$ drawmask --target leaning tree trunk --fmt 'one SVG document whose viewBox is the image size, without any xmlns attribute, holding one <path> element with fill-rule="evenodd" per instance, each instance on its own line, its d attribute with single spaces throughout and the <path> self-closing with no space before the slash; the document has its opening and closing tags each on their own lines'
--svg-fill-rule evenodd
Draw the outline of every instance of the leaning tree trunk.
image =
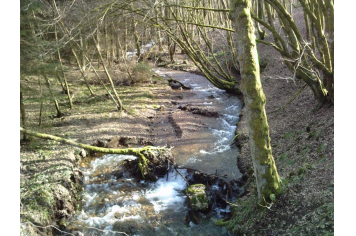
<svg viewBox="0 0 356 236">
<path fill-rule="evenodd" d="M 253 24 L 250 11 L 251 4 L 251 0 L 232 0 L 232 7 L 234 12 L 232 16 L 235 23 L 237 41 L 236 45 L 238 53 L 238 59 L 240 67 L 242 80 L 241 88 L 244 98 L 248 122 L 249 137 L 249 141 L 257 188 L 259 202 L 273 201 L 275 196 L 279 194 L 281 189 L 280 179 L 276 167 L 272 154 L 272 149 L 270 143 L 269 128 L 265 108 L 266 98 L 261 84 L 257 50 Z"/>
<path fill-rule="evenodd" d="M 62 61 L 62 59 L 59 48 L 58 46 L 57 49 L 58 58 L 60 65 L 60 69 L 63 77 L 64 83 L 64 87 L 62 84 L 63 89 L 65 92 L 67 94 L 70 107 L 71 110 L 73 108 L 73 104 L 69 88 L 65 73 L 64 74 L 64 69 Z M 55 30 L 55 38 L 57 43 L 58 43 L 58 39 L 57 30 L 56 24 L 54 28 Z M 60 76 L 58 74 L 58 76 L 60 80 Z M 84 62 L 85 62 L 84 58 L 83 61 Z M 84 51 L 83 52 L 84 54 Z"/>
<path fill-rule="evenodd" d="M 102 65 L 104 68 L 105 73 L 110 83 L 112 89 L 114 93 L 116 100 L 118 104 L 118 108 L 119 112 L 122 112 L 124 108 L 120 98 L 115 88 L 115 86 L 111 77 L 108 71 L 106 66 L 105 65 L 102 55 L 100 51 L 101 50 L 100 47 L 99 43 L 93 38 L 98 52 L 100 61 L 101 61 Z"/>
<path fill-rule="evenodd" d="M 54 102 L 57 113 L 56 117 L 59 118 L 63 117 L 64 115 L 61 111 L 59 107 L 58 101 L 57 100 L 53 93 L 52 88 L 51 90 L 50 82 L 47 76 L 43 74 L 44 79 L 45 77 L 46 84 L 48 88 L 52 98 Z"/>
</svg>

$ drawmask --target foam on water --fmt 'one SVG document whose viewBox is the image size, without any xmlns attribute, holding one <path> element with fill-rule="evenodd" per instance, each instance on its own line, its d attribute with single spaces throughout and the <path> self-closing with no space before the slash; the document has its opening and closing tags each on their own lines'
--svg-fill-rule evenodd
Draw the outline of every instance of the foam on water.
<svg viewBox="0 0 356 236">
<path fill-rule="evenodd" d="M 186 197 L 182 192 L 188 186 L 182 176 L 186 177 L 187 173 L 186 169 L 179 169 L 179 174 L 173 169 L 169 171 L 167 175 L 153 183 L 146 184 L 145 181 L 136 182 L 133 178 L 122 177 L 120 181 L 124 182 L 125 186 L 124 189 L 118 189 L 120 184 L 115 184 L 116 180 L 110 174 L 110 168 L 113 168 L 125 159 L 133 159 L 137 158 L 133 156 L 111 155 L 106 155 L 91 162 L 89 167 L 85 173 L 88 178 L 85 188 L 87 192 L 84 196 L 85 203 L 83 211 L 77 216 L 77 220 L 81 221 L 90 227 L 95 227 L 107 230 L 110 230 L 115 222 L 122 222 L 132 220 L 143 223 L 150 224 L 146 218 L 145 220 L 147 208 L 143 208 L 140 202 L 148 201 L 151 205 L 152 211 L 162 214 L 168 209 L 167 213 L 172 212 L 180 211 L 185 208 L 185 203 Z M 107 170 L 109 167 L 109 172 L 105 174 L 107 183 L 95 183 L 89 184 L 89 180 L 93 178 L 98 171 Z"/>
<path fill-rule="evenodd" d="M 196 156 L 194 156 L 190 157 L 187 161 L 187 163 L 191 163 L 202 162 L 202 160 L 197 158 Z M 205 150 L 200 150 L 200 153 L 204 154 L 208 154 L 210 152 L 206 152 Z"/>
<path fill-rule="evenodd" d="M 106 168 L 108 164 L 117 162 L 115 163 L 121 162 L 124 160 L 133 160 L 137 159 L 137 157 L 132 155 L 121 155 L 113 154 L 110 154 L 106 155 L 102 158 L 98 158 L 94 160 L 90 163 L 90 167 L 87 171 L 88 174 L 92 173 L 98 170 L 102 170 Z"/>
<path fill-rule="evenodd" d="M 181 191 L 187 187 L 187 183 L 175 170 L 171 170 L 168 174 L 168 181 L 167 179 L 167 175 L 163 178 L 159 179 L 155 184 L 154 182 L 154 187 L 147 192 L 146 196 L 154 206 L 155 211 L 158 212 L 173 207 L 176 209 L 184 206 L 185 196 Z M 185 176 L 188 172 L 184 169 L 178 169 L 181 175 Z"/>
</svg>

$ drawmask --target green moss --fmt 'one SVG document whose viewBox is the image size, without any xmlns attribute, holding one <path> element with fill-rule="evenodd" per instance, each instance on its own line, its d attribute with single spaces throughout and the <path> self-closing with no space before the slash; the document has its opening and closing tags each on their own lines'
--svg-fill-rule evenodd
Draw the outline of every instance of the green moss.
<svg viewBox="0 0 356 236">
<path fill-rule="evenodd" d="M 306 173 L 306 168 L 303 167 L 301 168 L 297 171 L 298 175 L 301 175 Z"/>
<path fill-rule="evenodd" d="M 139 158 L 139 162 L 138 165 L 139 171 L 141 174 L 142 178 L 146 179 L 146 178 L 149 174 L 148 162 L 146 158 L 142 153 L 138 152 L 136 152 L 135 155 Z"/>
<path fill-rule="evenodd" d="M 308 163 L 308 165 L 307 163 L 305 167 L 309 170 L 310 170 L 314 167 L 312 165 Z"/>
<path fill-rule="evenodd" d="M 188 187 L 185 192 L 190 202 L 191 207 L 196 210 L 203 210 L 207 209 L 209 204 L 209 200 L 206 194 L 205 189 L 205 185 L 201 184 L 196 184 Z"/>
<path fill-rule="evenodd" d="M 205 185 L 203 184 L 193 184 L 195 185 L 190 185 L 185 191 L 186 194 L 195 194 L 201 192 L 205 190 Z"/>
<path fill-rule="evenodd" d="M 215 222 L 216 227 L 217 226 L 225 226 L 230 222 L 228 221 L 224 221 L 224 219 L 221 219 Z"/>
<path fill-rule="evenodd" d="M 321 134 L 322 130 L 320 127 L 319 129 L 318 129 L 310 134 L 307 139 L 316 139 L 317 140 Z"/>
</svg>

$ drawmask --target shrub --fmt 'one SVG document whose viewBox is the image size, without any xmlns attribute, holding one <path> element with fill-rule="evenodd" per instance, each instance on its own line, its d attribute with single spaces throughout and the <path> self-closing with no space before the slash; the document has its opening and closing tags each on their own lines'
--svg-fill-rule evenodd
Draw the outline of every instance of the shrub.
<svg viewBox="0 0 356 236">
<path fill-rule="evenodd" d="M 134 83 L 141 83 L 151 81 L 152 74 L 151 69 L 151 68 L 148 64 L 144 62 L 137 63 L 134 67 L 132 72 L 133 80 Z"/>
</svg>

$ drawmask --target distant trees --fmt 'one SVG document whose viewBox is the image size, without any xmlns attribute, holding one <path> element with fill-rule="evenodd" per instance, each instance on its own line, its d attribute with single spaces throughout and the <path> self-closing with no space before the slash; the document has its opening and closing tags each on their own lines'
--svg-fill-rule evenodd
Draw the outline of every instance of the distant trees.
<svg viewBox="0 0 356 236">
<path fill-rule="evenodd" d="M 126 72 L 132 81 L 132 76 L 127 63 L 129 53 L 136 50 L 139 61 L 148 55 L 141 45 L 154 41 L 159 47 L 159 53 L 164 48 L 173 62 L 176 48 L 180 48 L 214 86 L 235 93 L 239 93 L 240 71 L 235 44 L 234 30 L 229 19 L 230 9 L 230 1 L 194 0 L 183 1 L 169 0 L 155 1 L 145 0 L 123 1 L 95 1 L 77 2 L 49 1 L 45 2 L 29 0 L 23 0 L 21 4 L 21 74 L 25 77 L 40 72 L 50 77 L 57 77 L 68 98 L 69 107 L 74 107 L 70 90 L 71 84 L 67 80 L 65 62 L 74 59 L 91 95 L 95 96 L 94 91 L 90 88 L 92 79 L 88 77 L 93 70 L 95 60 L 101 67 L 105 61 L 107 72 L 111 78 L 109 67 L 115 63 L 124 62 Z M 301 79 L 310 87 L 320 104 L 333 100 L 334 81 L 333 36 L 333 14 L 334 4 L 332 0 L 256 0 L 251 2 L 252 15 L 260 36 L 257 42 L 271 46 L 280 53 L 286 65 L 293 73 L 295 77 Z M 296 24 L 293 18 L 293 8 L 303 13 L 306 33 L 304 38 L 300 25 Z M 111 83 L 106 89 L 111 90 L 113 101 L 120 107 L 119 95 Z M 267 40 L 266 35 L 272 35 L 272 40 Z M 100 53 L 95 47 L 100 44 Z"/>
</svg>

